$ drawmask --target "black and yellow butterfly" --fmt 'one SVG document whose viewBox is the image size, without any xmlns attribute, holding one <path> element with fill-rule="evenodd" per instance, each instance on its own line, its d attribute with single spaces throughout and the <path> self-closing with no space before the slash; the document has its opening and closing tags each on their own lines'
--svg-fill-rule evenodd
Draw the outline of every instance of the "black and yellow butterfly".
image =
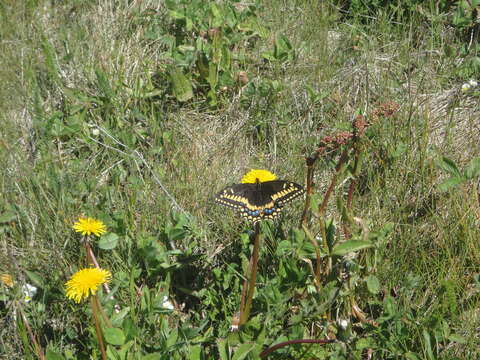
<svg viewBox="0 0 480 360">
<path fill-rule="evenodd" d="M 225 188 L 216 195 L 215 200 L 219 204 L 233 208 L 240 212 L 240 214 L 255 223 L 263 219 L 272 219 L 278 216 L 284 204 L 291 201 L 304 193 L 303 187 L 296 183 L 284 180 L 274 180 L 262 182 L 234 184 Z"/>
</svg>

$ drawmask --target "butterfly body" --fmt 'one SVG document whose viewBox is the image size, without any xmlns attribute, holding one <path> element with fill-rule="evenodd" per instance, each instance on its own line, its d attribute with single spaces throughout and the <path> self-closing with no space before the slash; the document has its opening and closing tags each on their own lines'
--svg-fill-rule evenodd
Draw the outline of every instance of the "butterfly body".
<svg viewBox="0 0 480 360">
<path fill-rule="evenodd" d="M 278 216 L 284 204 L 305 193 L 303 187 L 295 183 L 284 180 L 273 180 L 263 182 L 235 184 L 224 189 L 216 195 L 215 200 L 219 204 L 233 208 L 241 213 L 241 215 L 254 223 L 263 219 L 272 219 Z"/>
</svg>

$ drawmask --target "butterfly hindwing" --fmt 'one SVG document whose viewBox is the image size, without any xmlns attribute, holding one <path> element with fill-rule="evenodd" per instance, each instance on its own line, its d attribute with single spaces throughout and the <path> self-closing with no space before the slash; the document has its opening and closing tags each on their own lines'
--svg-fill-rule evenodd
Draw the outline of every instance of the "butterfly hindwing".
<svg viewBox="0 0 480 360">
<path fill-rule="evenodd" d="M 274 180 L 257 184 L 247 183 L 237 184 L 227 187 L 216 195 L 215 200 L 219 204 L 233 208 L 240 212 L 242 216 L 254 222 L 264 219 L 272 219 L 279 214 L 283 205 L 304 193 L 303 187 L 295 183 L 283 180 Z"/>
</svg>

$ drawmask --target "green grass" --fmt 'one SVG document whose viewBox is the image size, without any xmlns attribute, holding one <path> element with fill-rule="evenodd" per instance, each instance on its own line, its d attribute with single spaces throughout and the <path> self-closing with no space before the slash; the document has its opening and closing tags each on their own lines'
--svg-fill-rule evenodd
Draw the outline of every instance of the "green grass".
<svg viewBox="0 0 480 360">
<path fill-rule="evenodd" d="M 479 357 L 480 297 L 480 211 L 475 178 L 443 191 L 438 186 L 449 176 L 437 163 L 445 155 L 462 168 L 479 155 L 479 89 L 462 93 L 461 84 L 479 76 L 477 49 L 469 45 L 471 28 L 451 26 L 454 8 L 436 8 L 433 1 L 402 11 L 392 8 L 369 15 L 346 13 L 333 1 L 263 1 L 248 10 L 242 2 L 219 17 L 244 16 L 241 28 L 216 22 L 203 5 L 171 13 L 162 2 L 124 2 L 79 0 L 70 2 L 10 1 L 0 5 L 0 97 L 1 101 L 0 124 L 0 272 L 14 276 L 16 288 L 0 287 L 0 353 L 9 359 L 36 358 L 35 350 L 19 314 L 24 311 L 32 330 L 50 360 L 101 358 L 87 302 L 78 305 L 65 298 L 64 283 L 85 264 L 85 253 L 71 227 L 81 214 L 99 218 L 120 238 L 113 250 L 93 246 L 100 265 L 112 271 L 114 300 L 100 296 L 107 313 L 127 337 L 123 345 L 109 345 L 109 357 L 121 359 L 254 359 L 267 346 L 292 339 L 336 337 L 336 344 L 286 347 L 269 356 L 275 359 L 358 359 L 370 348 L 375 359 L 473 359 Z M 316 265 L 315 251 L 298 224 L 304 204 L 300 200 L 287 206 L 280 220 L 262 227 L 263 239 L 251 319 L 237 334 L 229 331 L 232 316 L 238 311 L 241 289 L 250 255 L 252 227 L 212 201 L 216 192 L 240 179 L 249 168 L 266 168 L 285 179 L 303 184 L 306 175 L 305 156 L 312 154 L 323 137 L 347 129 L 357 113 L 371 114 L 389 101 L 400 105 L 397 113 L 380 119 L 369 128 L 365 142 L 365 158 L 350 214 L 367 227 L 351 225 L 355 236 L 365 236 L 375 247 L 334 258 L 336 266 L 317 293 L 309 264 Z M 344 242 L 338 201 L 348 192 L 348 175 L 343 173 L 325 215 L 336 226 L 335 241 Z M 321 158 L 315 163 L 315 201 L 321 201 L 333 175 L 333 159 Z M 361 322 L 351 313 L 350 296 L 375 324 Z M 25 282 L 40 288 L 31 302 L 25 303 L 20 289 Z M 205 56 L 215 71 L 206 76 L 192 54 Z M 193 90 L 185 102 L 173 89 L 177 83 Z M 222 38 L 200 32 L 214 25 L 222 28 Z M 232 61 L 215 64 L 211 57 L 218 50 Z M 307 226 L 315 237 L 321 231 L 314 215 Z M 165 295 L 177 306 L 175 312 L 162 308 Z M 247 73 L 248 84 L 237 82 L 238 71 Z M 175 78 L 171 69 L 180 69 L 185 78 Z M 189 14 L 193 29 L 180 15 Z M 341 320 L 349 321 L 346 330 L 340 326 Z"/>
</svg>

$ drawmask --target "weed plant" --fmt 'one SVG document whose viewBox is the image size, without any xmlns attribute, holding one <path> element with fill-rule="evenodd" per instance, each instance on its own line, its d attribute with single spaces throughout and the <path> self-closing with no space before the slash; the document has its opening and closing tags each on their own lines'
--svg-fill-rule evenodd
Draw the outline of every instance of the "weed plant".
<svg viewBox="0 0 480 360">
<path fill-rule="evenodd" d="M 478 13 L 477 1 L 241 1 L 233 0 L 99 1 L 81 0 L 66 2 L 36 1 L 6 1 L 0 4 L 0 162 L 0 355 L 6 359 L 260 359 L 477 359 L 480 355 L 480 190 Z M 213 203 L 214 194 L 230 183 L 235 183 L 251 168 L 269 169 L 283 178 L 305 185 L 306 199 L 289 204 L 278 221 L 262 221 L 258 228 Z M 65 285 L 82 268 L 104 268 L 112 277 L 85 283 L 89 294 L 76 303 Z M 261 235 L 254 291 L 249 296 L 250 312 L 232 332 L 241 305 L 243 283 L 252 279 L 249 265 L 257 234 Z M 73 224 L 86 217 L 97 219 L 107 230 L 86 239 L 74 231 Z"/>
</svg>

